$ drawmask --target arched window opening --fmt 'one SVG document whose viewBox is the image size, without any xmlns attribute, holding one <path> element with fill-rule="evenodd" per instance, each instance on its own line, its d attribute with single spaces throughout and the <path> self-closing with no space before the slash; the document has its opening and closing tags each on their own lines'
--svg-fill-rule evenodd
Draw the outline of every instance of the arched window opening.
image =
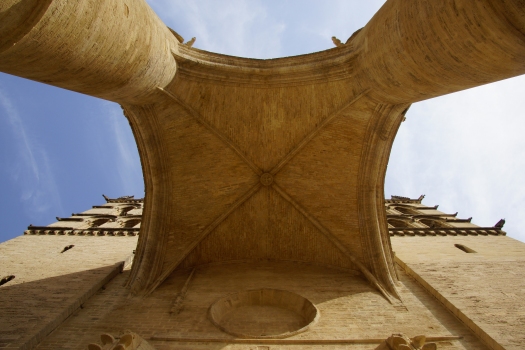
<svg viewBox="0 0 525 350">
<path fill-rule="evenodd" d="M 466 253 L 477 253 L 477 252 L 470 248 L 464 245 L 460 244 L 455 244 L 454 246 L 459 249 L 465 252 Z"/>
<path fill-rule="evenodd" d="M 394 207 L 395 210 L 404 214 L 412 215 L 417 214 L 417 212 L 411 209 L 403 207 Z"/>
<path fill-rule="evenodd" d="M 120 208 L 119 209 L 119 216 L 126 216 L 129 211 L 136 209 L 136 207 L 132 206 L 128 206 Z"/>
<path fill-rule="evenodd" d="M 395 228 L 403 228 L 410 227 L 413 226 L 409 223 L 403 220 L 395 219 L 387 219 L 388 224 Z"/>
<path fill-rule="evenodd" d="M 130 219 L 132 220 L 127 220 L 122 222 L 122 227 L 125 228 L 132 228 L 141 222 L 141 219 Z"/>
<path fill-rule="evenodd" d="M 7 275 L 9 276 L 5 276 L 0 279 L 0 286 L 5 284 L 14 279 L 16 277 L 13 275 Z"/>
<path fill-rule="evenodd" d="M 91 222 L 91 226 L 89 227 L 98 227 L 107 222 L 111 220 L 108 218 L 98 218 L 100 219 L 95 219 Z"/>
<path fill-rule="evenodd" d="M 397 215 L 398 213 L 394 210 L 391 208 L 387 208 L 386 210 L 386 214 L 389 215 Z"/>
<path fill-rule="evenodd" d="M 438 220 L 428 219 L 419 219 L 418 221 L 423 224 L 430 228 L 445 228 L 449 227 L 449 226 L 442 222 Z"/>
<path fill-rule="evenodd" d="M 73 248 L 75 246 L 73 245 L 69 245 L 65 247 L 64 247 L 62 251 L 60 252 L 63 253 Z"/>
</svg>

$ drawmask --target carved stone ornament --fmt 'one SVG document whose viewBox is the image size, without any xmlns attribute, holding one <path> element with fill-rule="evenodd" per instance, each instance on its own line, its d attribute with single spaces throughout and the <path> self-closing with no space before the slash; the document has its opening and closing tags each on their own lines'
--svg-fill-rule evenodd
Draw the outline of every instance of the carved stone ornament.
<svg viewBox="0 0 525 350">
<path fill-rule="evenodd" d="M 437 350 L 437 346 L 436 343 L 425 343 L 427 338 L 423 335 L 417 336 L 410 339 L 406 335 L 402 334 L 393 334 L 378 346 L 375 350 Z"/>
<path fill-rule="evenodd" d="M 88 350 L 155 350 L 155 348 L 148 343 L 138 335 L 132 332 L 126 331 L 120 338 L 116 338 L 109 334 L 102 334 L 101 339 L 102 345 L 94 344 L 88 344 Z"/>
</svg>

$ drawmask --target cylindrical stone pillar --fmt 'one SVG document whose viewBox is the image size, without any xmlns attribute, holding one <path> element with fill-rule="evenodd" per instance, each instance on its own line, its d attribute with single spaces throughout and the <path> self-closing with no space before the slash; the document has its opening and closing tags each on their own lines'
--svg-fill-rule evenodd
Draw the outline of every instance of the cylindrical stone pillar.
<svg viewBox="0 0 525 350">
<path fill-rule="evenodd" d="M 90 95 L 122 103 L 135 104 L 147 104 L 157 85 L 164 88 L 175 76 L 176 64 L 171 54 L 172 49 L 177 50 L 178 41 L 166 26 L 157 16 L 144 0 L 1 0 L 0 5 L 0 71 Z"/>
<path fill-rule="evenodd" d="M 352 44 L 361 51 L 358 57 L 356 80 L 359 84 L 372 88 L 372 95 L 382 101 L 395 104 L 414 102 L 492 82 L 523 74 L 525 73 L 525 2 L 521 0 L 388 0 L 363 29 L 353 39 Z"/>
</svg>

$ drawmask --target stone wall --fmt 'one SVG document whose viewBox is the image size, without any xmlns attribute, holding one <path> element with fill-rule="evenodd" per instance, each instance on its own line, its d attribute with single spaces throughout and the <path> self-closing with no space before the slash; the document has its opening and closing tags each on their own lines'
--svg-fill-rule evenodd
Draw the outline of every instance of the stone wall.
<svg viewBox="0 0 525 350">
<path fill-rule="evenodd" d="M 521 350 L 525 341 L 525 273 L 525 244 L 505 236 L 458 236 L 392 237 L 392 245 L 401 266 L 444 305 L 473 330 L 488 344 L 494 349 Z M 465 252 L 472 250 L 476 252 Z"/>
<path fill-rule="evenodd" d="M 189 280 L 192 269 L 178 269 L 147 298 L 128 298 L 129 291 L 123 286 L 129 272 L 120 275 L 107 285 L 106 290 L 100 290 L 56 331 L 37 347 L 42 350 L 83 349 L 89 344 L 97 342 L 101 333 L 109 333 L 119 337 L 127 329 L 138 334 L 158 350 L 179 349 L 346 349 L 372 350 L 393 333 L 402 332 L 410 336 L 423 334 L 437 341 L 439 349 L 486 349 L 473 333 L 459 321 L 410 277 L 400 270 L 399 290 L 403 301 L 392 305 L 376 291 L 360 276 L 350 272 L 298 263 L 262 262 L 203 265 L 197 268 Z M 208 314 L 209 307 L 218 300 L 233 293 L 262 288 L 272 288 L 296 293 L 312 302 L 319 310 L 319 319 L 306 331 L 284 339 L 240 339 L 223 332 L 210 321 Z M 245 329 L 251 333 L 264 331 L 265 324 L 287 323 L 284 315 L 247 308 L 243 317 Z M 188 286 L 180 299 L 180 293 L 184 289 L 184 285 Z"/>
<path fill-rule="evenodd" d="M 0 287 L 0 349 L 28 349 L 34 347 L 93 295 L 97 291 L 119 274 L 122 262 L 130 263 L 138 237 L 128 236 L 121 237 L 24 235 L 0 244 L 0 278 L 11 275 L 16 277 Z M 64 248 L 72 245 L 71 248 L 63 252 Z"/>
</svg>

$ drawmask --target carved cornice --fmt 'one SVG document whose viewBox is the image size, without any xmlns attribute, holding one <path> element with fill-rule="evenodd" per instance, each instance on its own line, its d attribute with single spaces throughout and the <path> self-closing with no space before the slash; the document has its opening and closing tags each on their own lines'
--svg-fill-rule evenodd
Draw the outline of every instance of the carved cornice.
<svg viewBox="0 0 525 350">
<path fill-rule="evenodd" d="M 103 228 L 97 227 L 93 228 L 77 229 L 70 227 L 66 227 L 32 226 L 25 231 L 24 230 L 24 235 L 57 235 L 80 236 L 135 236 L 139 235 L 140 228 Z"/>
<path fill-rule="evenodd" d="M 457 219 L 456 216 L 459 213 L 451 214 L 440 213 L 416 214 L 409 214 L 403 213 L 401 214 L 387 214 L 388 219 L 389 218 L 427 218 L 431 219 L 442 218 L 450 222 L 470 222 L 472 218 L 466 219 Z M 413 210 L 417 210 L 419 209 L 415 209 Z"/>
<path fill-rule="evenodd" d="M 395 207 L 399 207 L 417 210 L 434 210 L 438 209 L 439 205 L 431 206 L 417 206 L 411 205 L 415 202 L 410 202 L 411 203 L 397 201 L 385 200 L 385 204 L 387 208 Z M 420 204 L 416 201 L 415 204 Z"/>
<path fill-rule="evenodd" d="M 109 199 L 108 198 L 107 203 L 124 203 L 129 204 L 127 203 L 134 204 L 141 204 L 145 201 L 144 200 L 143 198 L 139 199 Z"/>
<path fill-rule="evenodd" d="M 422 195 L 417 199 L 411 199 L 407 197 L 397 196 L 391 196 L 391 199 L 385 199 L 385 203 L 388 204 L 420 204 L 424 198 L 426 196 Z"/>
<path fill-rule="evenodd" d="M 409 227 L 405 228 L 389 228 L 389 232 L 390 236 L 467 236 L 469 235 L 476 236 L 480 235 L 485 236 L 491 235 L 495 236 L 502 235 L 506 235 L 506 232 L 499 228 L 493 227 L 485 227 L 463 228 L 454 228 L 450 227 L 444 228 L 424 228 Z"/>
<path fill-rule="evenodd" d="M 110 198 L 106 196 L 103 193 L 102 197 L 103 196 L 107 203 L 135 203 L 139 204 L 144 202 L 144 198 L 134 198 L 134 196 L 124 196 L 116 198 Z M 129 116 L 122 106 L 124 113 L 124 114 L 129 120 Z"/>
<path fill-rule="evenodd" d="M 349 78 L 353 75 L 354 64 L 359 53 L 352 44 L 327 50 L 305 55 L 273 59 L 251 59 L 219 54 L 182 46 L 178 47 L 178 52 L 172 52 L 178 66 L 177 74 L 191 79 L 206 80 L 221 84 L 242 84 L 248 86 L 267 88 L 280 86 L 308 84 L 319 82 L 324 82 Z"/>
</svg>

